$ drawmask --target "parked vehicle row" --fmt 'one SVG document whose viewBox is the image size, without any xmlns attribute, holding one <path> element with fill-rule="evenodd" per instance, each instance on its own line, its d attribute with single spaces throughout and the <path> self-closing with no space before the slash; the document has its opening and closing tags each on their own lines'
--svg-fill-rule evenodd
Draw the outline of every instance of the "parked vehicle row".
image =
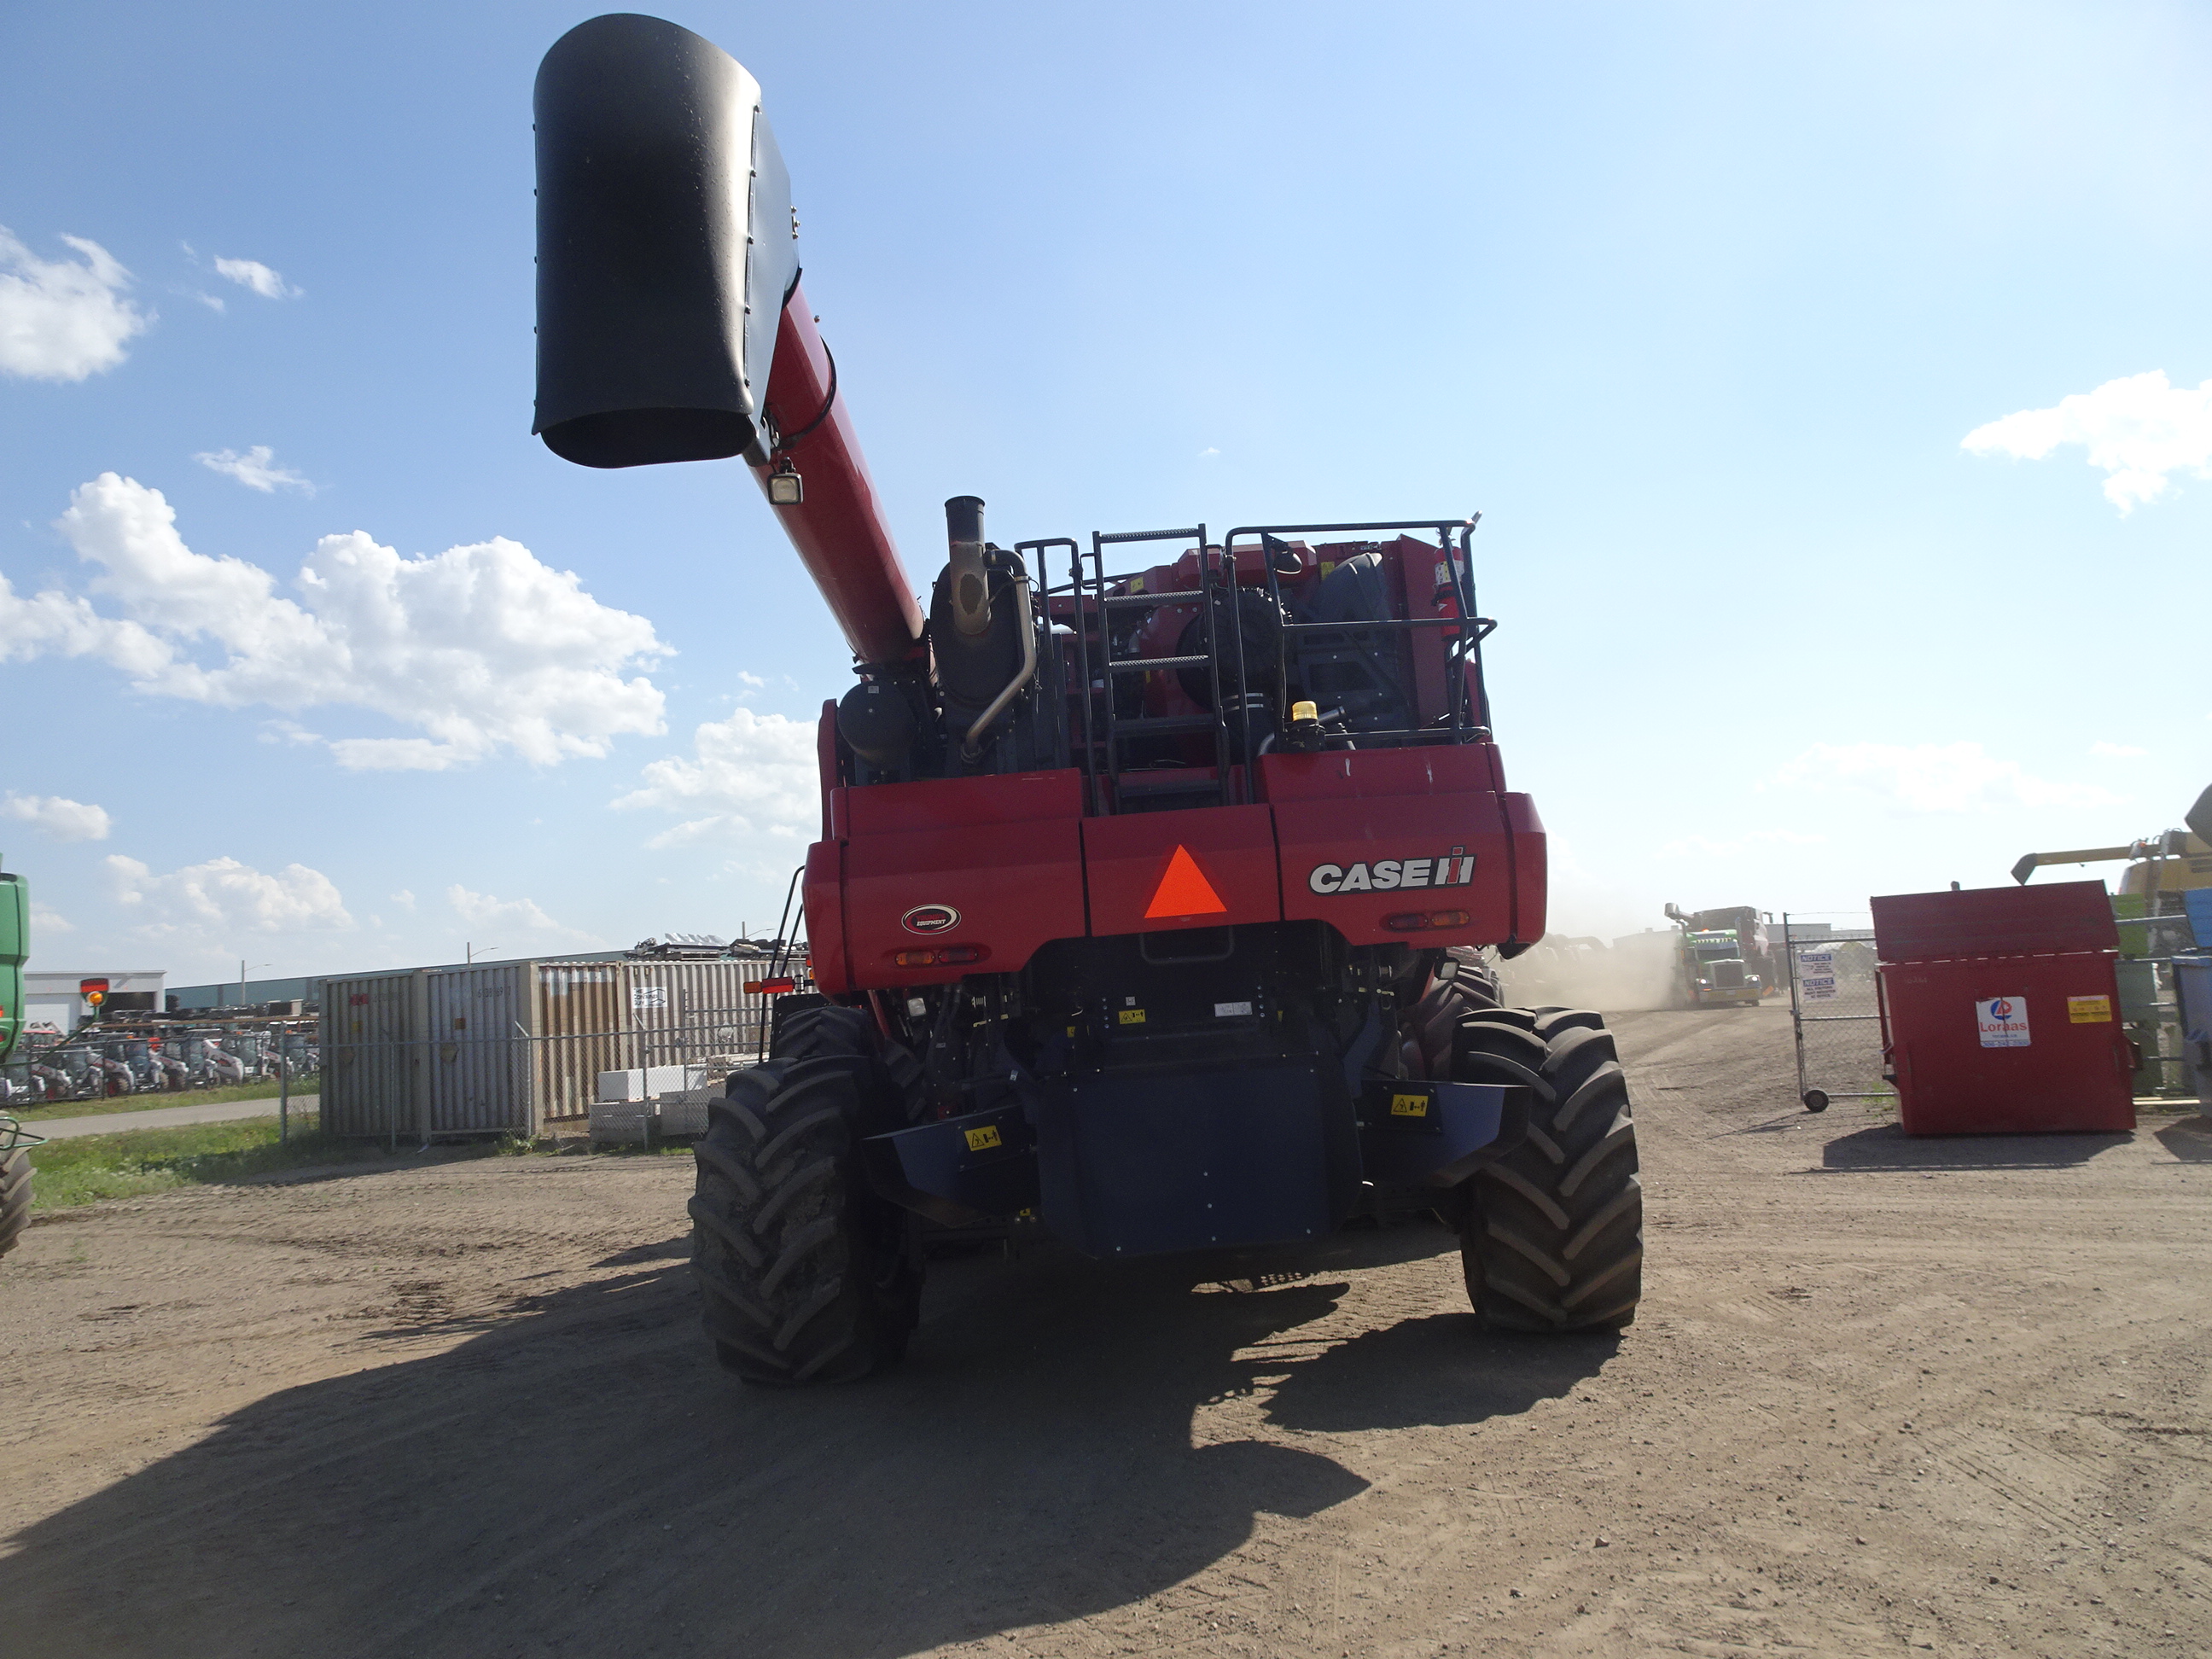
<svg viewBox="0 0 2212 1659">
<path fill-rule="evenodd" d="M 85 1027 L 70 1036 L 30 1029 L 12 1060 L 0 1067 L 0 1109 L 155 1092 L 183 1092 L 313 1073 L 319 1070 L 319 1056 L 313 1030 L 276 1027 L 257 1030 L 208 1026 L 121 1031 Z"/>
</svg>

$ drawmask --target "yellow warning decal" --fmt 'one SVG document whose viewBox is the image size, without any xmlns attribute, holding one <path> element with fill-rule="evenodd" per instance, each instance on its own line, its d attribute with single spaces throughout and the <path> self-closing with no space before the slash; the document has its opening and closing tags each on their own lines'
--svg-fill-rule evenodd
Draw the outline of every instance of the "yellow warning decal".
<svg viewBox="0 0 2212 1659">
<path fill-rule="evenodd" d="M 1119 1024 L 1125 1025 L 1140 1024 L 1146 1023 L 1146 1014 L 1145 1010 L 1138 1008 L 1125 1008 L 1118 1012 Z"/>
<path fill-rule="evenodd" d="M 2111 1023 L 2113 1017 L 2108 995 L 2070 996 L 2068 1000 L 2069 1022 L 2076 1024 L 2098 1023 Z"/>
<path fill-rule="evenodd" d="M 967 1130 L 963 1133 L 969 1152 L 981 1152 L 1001 1146 L 1002 1143 L 999 1129 L 992 1125 Z"/>
<path fill-rule="evenodd" d="M 1390 1110 L 1393 1115 L 1419 1117 L 1427 1115 L 1430 1097 L 1424 1094 L 1395 1093 L 1392 1096 Z"/>
</svg>

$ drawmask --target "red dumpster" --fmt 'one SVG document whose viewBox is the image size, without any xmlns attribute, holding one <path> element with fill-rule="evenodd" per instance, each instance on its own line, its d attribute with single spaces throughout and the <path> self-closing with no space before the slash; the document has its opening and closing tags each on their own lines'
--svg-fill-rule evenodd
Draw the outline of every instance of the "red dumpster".
<svg viewBox="0 0 2212 1659">
<path fill-rule="evenodd" d="M 1908 1134 L 2130 1130 L 2134 1127 L 2134 1056 L 2119 1025 L 2116 927 L 2104 884 L 2094 881 L 1875 897 L 1871 901 L 1881 984 L 1885 1054 L 1898 1089 L 1902 1127 Z"/>
</svg>

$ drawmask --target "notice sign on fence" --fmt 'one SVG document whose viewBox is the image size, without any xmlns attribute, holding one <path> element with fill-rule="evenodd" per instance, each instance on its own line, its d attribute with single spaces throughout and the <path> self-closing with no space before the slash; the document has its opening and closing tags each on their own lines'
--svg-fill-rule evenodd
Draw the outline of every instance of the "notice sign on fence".
<svg viewBox="0 0 2212 1659">
<path fill-rule="evenodd" d="M 667 1007 L 667 988 L 663 986 L 633 986 L 631 989 L 631 1006 L 634 1011 Z"/>
<path fill-rule="evenodd" d="M 2002 997 L 1977 1002 L 1975 1006 L 1980 1045 L 1984 1048 L 2023 1048 L 2031 1046 L 2027 1007 L 2023 997 Z"/>
<path fill-rule="evenodd" d="M 1838 996 L 1833 951 L 1800 951 L 1798 958 L 1800 999 L 1806 1002 L 1832 1000 Z"/>
</svg>

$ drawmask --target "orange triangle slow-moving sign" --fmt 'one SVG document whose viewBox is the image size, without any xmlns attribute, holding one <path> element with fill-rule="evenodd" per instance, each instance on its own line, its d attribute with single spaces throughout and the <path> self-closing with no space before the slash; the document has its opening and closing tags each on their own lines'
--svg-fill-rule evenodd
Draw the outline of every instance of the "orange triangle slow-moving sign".
<svg viewBox="0 0 2212 1659">
<path fill-rule="evenodd" d="M 1146 912 L 1146 920 L 1224 913 L 1227 908 L 1185 848 L 1178 843 Z"/>
</svg>

